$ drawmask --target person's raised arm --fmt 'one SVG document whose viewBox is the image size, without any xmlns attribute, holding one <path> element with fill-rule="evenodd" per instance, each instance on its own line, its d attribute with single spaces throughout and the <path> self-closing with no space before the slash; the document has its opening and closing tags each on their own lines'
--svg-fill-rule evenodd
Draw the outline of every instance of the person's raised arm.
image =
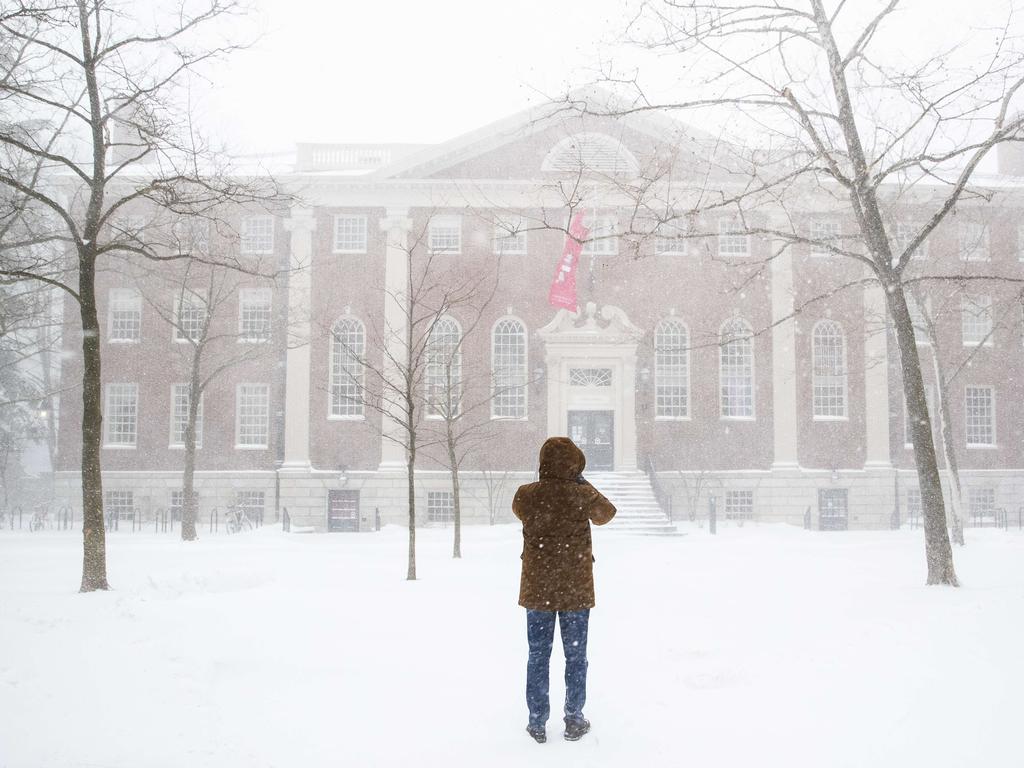
<svg viewBox="0 0 1024 768">
<path fill-rule="evenodd" d="M 602 494 L 587 481 L 583 480 L 583 483 L 589 488 L 593 495 L 587 509 L 589 519 L 596 525 L 603 525 L 609 522 L 613 518 L 617 511 L 615 506 Z"/>
</svg>

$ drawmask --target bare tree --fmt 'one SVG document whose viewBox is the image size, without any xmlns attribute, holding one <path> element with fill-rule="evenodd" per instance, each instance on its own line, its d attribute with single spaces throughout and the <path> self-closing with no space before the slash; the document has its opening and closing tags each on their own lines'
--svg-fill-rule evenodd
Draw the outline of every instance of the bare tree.
<svg viewBox="0 0 1024 768">
<path fill-rule="evenodd" d="M 218 231 L 231 231 L 225 220 L 191 219 L 177 220 L 169 229 L 174 248 L 181 252 L 201 254 L 203 258 L 169 263 L 127 262 L 119 266 L 138 285 L 140 293 L 172 332 L 185 380 L 185 413 L 180 438 L 183 450 L 181 538 L 185 541 L 197 540 L 198 499 L 195 489 L 196 452 L 201 439 L 203 393 L 230 371 L 248 362 L 269 358 L 280 351 L 282 338 L 275 338 L 272 332 L 283 333 L 287 327 L 273 323 L 273 294 L 276 281 L 282 277 L 273 262 L 267 264 L 257 255 L 247 257 L 244 270 L 223 266 L 224 258 L 219 252 L 227 245 L 216 237 Z"/>
<path fill-rule="evenodd" d="M 408 532 L 407 580 L 416 580 L 416 514 L 415 485 L 416 462 L 425 441 L 424 414 L 446 391 L 451 413 L 457 412 L 457 391 L 454 353 L 459 344 L 447 345 L 441 355 L 436 328 L 449 326 L 456 316 L 464 312 L 473 318 L 479 315 L 473 309 L 480 299 L 480 285 L 489 283 L 485 266 L 467 266 L 440 247 L 430 247 L 428 219 L 411 231 L 404 244 L 388 242 L 389 249 L 400 250 L 404 266 L 404 284 L 380 286 L 386 308 L 384 319 L 371 322 L 366 339 L 357 341 L 332 329 L 332 342 L 337 350 L 332 375 L 340 386 L 330 397 L 356 402 L 380 414 L 383 420 L 382 439 L 400 447 L 404 454 L 407 484 Z"/>
<path fill-rule="evenodd" d="M 913 325 L 907 305 L 908 265 L 932 233 L 953 213 L 975 201 L 992 200 L 992 193 L 971 184 L 980 163 L 1000 144 L 1021 140 L 1022 117 L 1012 115 L 1017 92 L 1024 81 L 1024 59 L 1012 18 L 990 38 L 994 41 L 980 57 L 961 59 L 955 47 L 914 63 L 886 60 L 884 42 L 900 0 L 860 4 L 806 0 L 785 4 L 727 0 L 655 0 L 645 3 L 627 28 L 627 37 L 685 73 L 689 93 L 681 99 L 656 98 L 635 70 L 624 74 L 608 69 L 601 80 L 617 85 L 627 105 L 610 107 L 570 96 L 568 106 L 593 114 L 618 116 L 651 111 L 699 115 L 702 124 L 722 124 L 721 137 L 704 137 L 709 177 L 718 176 L 689 193 L 663 194 L 656 182 L 641 190 L 653 200 L 658 225 L 706 212 L 729 214 L 739 220 L 737 231 L 772 239 L 774 259 L 795 244 L 812 244 L 861 264 L 869 282 L 879 288 L 896 339 L 923 502 L 928 584 L 957 585 L 936 458 Z M 816 200 L 852 223 L 853 232 L 839 238 L 809 231 L 801 217 Z M 960 279 L 936 266 L 929 279 Z M 907 225 L 907 233 L 896 236 L 896 223 Z"/>
<path fill-rule="evenodd" d="M 195 258 L 193 254 L 170 253 L 123 221 L 138 205 L 194 215 L 228 202 L 244 202 L 272 195 L 261 178 L 235 174 L 225 154 L 214 152 L 192 127 L 182 94 L 191 74 L 238 47 L 230 43 L 217 43 L 224 24 L 238 17 L 240 6 L 232 0 L 172 3 L 153 16 L 133 17 L 131 3 L 106 0 L 23 0 L 0 9 L 0 29 L 5 51 L 0 64 L 0 102 L 19 122 L 0 124 L 0 185 L 27 226 L 26 236 L 7 234 L 0 247 L 10 257 L 0 270 L 3 277 L 35 280 L 59 289 L 78 305 L 82 334 L 82 428 L 83 558 L 82 591 L 107 589 L 100 445 L 102 431 L 100 326 L 97 318 L 96 274 L 105 257 L 117 253 L 155 261 Z"/>
</svg>

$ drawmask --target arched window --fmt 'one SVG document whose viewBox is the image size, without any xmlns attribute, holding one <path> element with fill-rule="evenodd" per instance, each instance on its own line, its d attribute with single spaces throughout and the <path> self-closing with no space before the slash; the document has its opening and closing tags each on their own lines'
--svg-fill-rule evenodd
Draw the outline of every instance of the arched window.
<svg viewBox="0 0 1024 768">
<path fill-rule="evenodd" d="M 452 418 L 459 415 L 461 398 L 461 331 L 459 325 L 452 317 L 442 317 L 434 326 L 427 341 L 426 370 L 426 382 L 427 416 L 440 418 Z"/>
<path fill-rule="evenodd" d="M 343 418 L 363 417 L 364 413 L 363 397 L 365 370 L 362 362 L 365 351 L 365 330 L 363 325 L 357 318 L 345 317 L 338 320 L 332 328 L 331 343 L 330 378 L 329 384 L 330 400 L 329 416 Z"/>
<path fill-rule="evenodd" d="M 845 341 L 843 332 L 839 323 L 829 320 L 823 320 L 815 325 L 812 335 L 813 417 L 817 419 L 847 418 L 847 375 Z"/>
<path fill-rule="evenodd" d="M 674 419 L 689 418 L 689 337 L 686 325 L 678 319 L 666 319 L 659 323 L 655 331 L 655 418 Z"/>
<path fill-rule="evenodd" d="M 723 325 L 720 336 L 720 413 L 723 418 L 754 418 L 754 369 L 752 332 L 748 324 L 740 319 L 734 319 Z"/>
<path fill-rule="evenodd" d="M 492 385 L 491 418 L 518 419 L 525 419 L 527 414 L 527 394 L 528 372 L 526 331 L 523 323 L 516 319 L 508 318 L 499 321 L 494 327 L 492 333 Z"/>
</svg>

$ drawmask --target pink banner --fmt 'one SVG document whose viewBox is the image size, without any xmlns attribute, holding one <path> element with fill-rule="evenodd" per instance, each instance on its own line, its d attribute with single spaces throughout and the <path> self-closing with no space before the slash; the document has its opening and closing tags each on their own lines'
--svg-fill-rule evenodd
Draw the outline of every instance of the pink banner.
<svg viewBox="0 0 1024 768">
<path fill-rule="evenodd" d="M 576 290 L 576 273 L 580 256 L 582 251 L 582 242 L 588 236 L 588 230 L 583 223 L 583 212 L 577 212 L 570 221 L 569 232 L 549 293 L 549 304 L 555 307 L 567 309 L 574 312 L 578 311 L 578 304 Z"/>
</svg>

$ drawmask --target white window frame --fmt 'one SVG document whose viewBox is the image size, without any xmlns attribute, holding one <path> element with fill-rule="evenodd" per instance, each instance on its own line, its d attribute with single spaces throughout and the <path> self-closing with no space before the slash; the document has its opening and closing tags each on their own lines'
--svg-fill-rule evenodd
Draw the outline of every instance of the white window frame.
<svg viewBox="0 0 1024 768">
<path fill-rule="evenodd" d="M 185 383 L 175 383 L 170 385 L 170 416 L 169 449 L 184 449 L 184 435 L 187 424 L 189 400 L 189 385 Z M 197 410 L 196 427 L 196 449 L 200 449 L 202 445 L 203 429 L 203 407 L 204 395 L 201 394 Z M 180 434 L 180 440 L 176 439 Z"/>
<path fill-rule="evenodd" d="M 752 520 L 754 516 L 754 491 L 751 489 L 731 489 L 725 491 L 724 507 L 723 511 L 726 519 L 741 520 Z"/>
<path fill-rule="evenodd" d="M 138 441 L 139 415 L 139 405 L 138 384 L 133 382 L 111 382 L 106 385 L 105 392 L 103 415 L 104 433 L 104 448 L 121 449 L 136 449 Z M 130 436 L 126 431 L 127 439 L 120 437 L 123 431 L 119 429 L 115 432 L 115 427 L 123 422 L 117 418 L 125 415 L 121 409 L 130 407 Z M 115 403 L 113 399 L 128 395 L 130 402 Z M 116 436 L 121 441 L 114 441 Z"/>
<path fill-rule="evenodd" d="M 654 341 L 654 401 L 656 421 L 688 421 L 692 419 L 690 404 L 691 396 L 689 328 L 683 321 L 673 316 L 661 319 L 655 328 Z M 666 349 L 661 343 L 663 337 L 668 331 L 669 325 L 674 328 L 673 334 L 681 338 L 681 349 Z"/>
<path fill-rule="evenodd" d="M 658 225 L 655 236 L 654 245 L 654 255 L 659 256 L 686 256 L 689 251 L 689 244 L 687 239 L 688 227 L 683 222 L 673 221 Z"/>
<path fill-rule="evenodd" d="M 890 246 L 893 251 L 893 260 L 897 260 L 920 228 L 919 223 L 903 220 L 895 222 L 892 234 L 890 236 Z M 926 237 L 911 256 L 911 260 L 922 260 L 927 258 L 928 248 L 928 241 Z"/>
<path fill-rule="evenodd" d="M 756 357 L 753 333 L 749 324 L 741 318 L 732 318 L 721 326 L 719 334 L 719 412 L 720 420 L 737 421 L 754 421 L 756 417 Z M 726 408 L 725 396 L 725 371 L 726 363 L 725 359 L 727 346 L 737 342 L 743 342 L 749 346 L 749 376 L 750 406 L 749 413 L 734 414 L 725 412 Z M 736 337 L 727 342 L 725 340 L 726 329 L 734 325 L 742 325 L 745 330 L 745 335 Z"/>
<path fill-rule="evenodd" d="M 960 260 L 967 262 L 983 262 L 991 260 L 989 228 L 982 222 L 960 222 L 958 226 L 958 247 Z"/>
<path fill-rule="evenodd" d="M 236 385 L 235 432 L 235 448 L 239 450 L 266 450 L 269 446 L 270 420 L 270 388 L 269 384 L 254 382 L 244 382 Z M 263 443 L 242 443 L 243 431 L 243 396 L 251 399 L 255 397 L 263 397 L 265 401 L 262 419 Z M 262 390 L 262 396 L 254 390 L 244 394 L 243 390 L 249 388 Z M 247 418 L 255 418 L 254 415 Z M 248 407 L 253 407 L 250 403 Z"/>
<path fill-rule="evenodd" d="M 445 414 L 438 409 L 433 394 L 436 386 L 442 387 L 442 394 L 445 394 L 443 388 L 446 382 L 442 380 L 446 363 L 439 363 L 434 360 L 435 352 L 435 344 L 434 333 L 440 333 L 438 329 L 449 324 L 455 329 L 455 346 L 451 357 L 452 385 L 454 392 L 455 404 L 454 413 L 448 415 L 454 418 L 462 413 L 461 401 L 464 394 L 464 383 L 462 379 L 462 350 L 463 334 L 461 326 L 454 317 L 446 315 L 434 324 L 427 342 L 425 374 L 423 384 L 425 388 L 426 419 L 445 419 Z M 440 373 L 437 372 L 440 364 Z"/>
<path fill-rule="evenodd" d="M 462 229 L 462 219 L 460 215 L 446 214 L 431 217 L 428 227 L 428 250 L 433 254 L 458 255 L 462 253 L 463 234 Z M 455 245 L 447 245 L 440 243 L 441 237 L 452 238 L 454 232 Z"/>
<path fill-rule="evenodd" d="M 614 214 L 601 214 L 591 213 L 584 216 L 584 225 L 588 232 L 586 240 L 582 244 L 581 255 L 597 257 L 608 256 L 617 256 L 619 252 L 619 243 L 620 237 L 618 216 Z M 566 220 L 566 229 L 568 230 L 570 222 Z"/>
<path fill-rule="evenodd" d="M 979 295 L 963 294 L 961 298 L 961 320 L 962 342 L 964 347 L 973 347 L 981 345 L 988 347 L 994 345 L 994 323 L 992 299 L 990 295 L 978 294 Z"/>
<path fill-rule="evenodd" d="M 328 401 L 328 420 L 365 420 L 365 406 L 361 396 L 354 398 L 347 393 L 349 384 L 354 386 L 357 395 L 363 391 L 365 384 L 365 367 L 358 359 L 365 354 L 366 335 L 365 327 L 361 320 L 352 316 L 343 316 L 333 323 L 329 340 Z M 339 360 L 339 355 L 347 352 L 343 344 L 337 340 L 338 330 L 343 325 L 347 326 L 346 334 L 351 336 L 352 332 L 356 333 L 353 367 L 358 370 L 340 370 L 339 365 L 345 364 Z M 340 397 L 335 397 L 336 391 Z"/>
<path fill-rule="evenodd" d="M 107 342 L 114 344 L 132 344 L 141 342 L 142 306 L 142 297 L 140 292 L 133 288 L 111 288 L 108 293 Z M 126 327 L 124 323 L 118 324 L 117 313 L 132 313 L 136 318 L 130 322 L 134 332 L 130 338 L 126 338 L 115 336 L 115 329 Z"/>
<path fill-rule="evenodd" d="M 203 297 L 189 291 L 185 291 L 175 296 L 174 323 L 172 329 L 172 338 L 175 343 L 190 343 L 194 341 L 198 341 L 201 336 L 202 326 L 206 324 L 208 308 Z M 201 311 L 202 313 L 198 330 L 199 335 L 193 336 L 186 334 L 183 327 L 182 312 L 186 305 L 190 311 Z"/>
<path fill-rule="evenodd" d="M 118 520 L 132 520 L 136 512 L 134 496 L 133 490 L 127 489 L 114 489 L 104 489 L 104 513 L 109 514 L 116 511 Z M 126 514 L 127 510 L 131 514 Z"/>
<path fill-rule="evenodd" d="M 817 218 L 810 221 L 809 237 L 812 241 L 809 245 L 809 255 L 813 257 L 824 257 L 836 255 L 823 246 L 822 241 L 831 240 L 833 245 L 837 247 L 840 242 L 842 234 L 839 220 L 834 218 Z"/>
<path fill-rule="evenodd" d="M 210 241 L 210 220 L 197 217 L 182 217 L 174 222 L 172 226 L 172 235 L 175 241 L 174 245 L 178 253 L 188 253 L 194 251 L 208 254 Z"/>
<path fill-rule="evenodd" d="M 336 214 L 333 219 L 333 254 L 365 254 L 368 250 L 368 237 L 367 216 L 362 214 Z M 353 230 L 342 232 L 342 228 L 345 223 L 357 225 Z"/>
<path fill-rule="evenodd" d="M 525 421 L 528 417 L 529 359 L 528 336 L 525 323 L 517 317 L 505 316 L 496 321 L 491 330 L 491 419 L 509 421 Z M 514 333 L 516 338 L 514 351 L 500 354 L 498 332 L 504 328 L 502 339 L 511 338 L 513 332 L 509 330 L 512 325 L 519 327 Z"/>
<path fill-rule="evenodd" d="M 257 255 L 270 254 L 274 253 L 275 237 L 275 220 L 273 215 L 254 215 L 241 218 L 240 230 L 240 253 L 248 255 Z"/>
<path fill-rule="evenodd" d="M 848 409 L 848 372 L 846 340 L 844 329 L 840 323 L 830 319 L 824 319 L 816 323 L 811 333 L 812 395 L 812 420 L 817 421 L 845 421 L 849 420 Z M 838 339 L 838 365 L 841 373 L 823 373 L 825 361 L 821 359 L 822 349 L 819 348 L 819 341 L 834 341 Z M 842 408 L 833 408 L 832 403 L 837 400 L 837 393 Z M 824 338 L 823 331 L 828 327 L 830 332 L 828 339 Z M 828 412 L 834 410 L 842 412 Z"/>
<path fill-rule="evenodd" d="M 273 321 L 273 291 L 269 288 L 262 287 L 258 288 L 243 288 L 239 290 L 238 311 L 238 335 L 237 342 L 249 344 L 265 343 L 271 340 Z M 266 331 L 264 336 L 256 336 L 246 333 L 246 312 L 260 306 L 265 306 L 267 315 Z"/>
<path fill-rule="evenodd" d="M 427 496 L 427 523 L 444 526 L 454 522 L 454 496 L 452 492 L 447 490 L 441 491 L 433 490 L 429 490 Z M 438 510 L 444 511 L 444 515 L 438 520 Z M 439 504 L 442 499 L 446 499 L 448 503 L 443 505 Z"/>
<path fill-rule="evenodd" d="M 528 249 L 528 234 L 525 220 L 521 217 L 505 220 L 499 219 L 495 224 L 493 241 L 492 245 L 493 253 L 500 256 L 509 255 L 527 255 Z"/>
<path fill-rule="evenodd" d="M 994 387 L 986 385 L 966 385 L 964 399 L 964 425 L 966 448 L 988 450 L 997 448 L 996 392 Z M 987 391 L 988 395 L 988 424 L 987 428 L 991 436 L 989 442 L 971 442 L 971 432 L 972 426 L 979 426 L 971 424 L 971 406 L 972 390 L 976 392 Z"/>
<path fill-rule="evenodd" d="M 735 217 L 724 217 L 718 220 L 718 257 L 729 257 L 744 258 L 752 256 L 751 239 L 749 233 L 745 232 L 745 227 L 742 221 Z"/>
</svg>

